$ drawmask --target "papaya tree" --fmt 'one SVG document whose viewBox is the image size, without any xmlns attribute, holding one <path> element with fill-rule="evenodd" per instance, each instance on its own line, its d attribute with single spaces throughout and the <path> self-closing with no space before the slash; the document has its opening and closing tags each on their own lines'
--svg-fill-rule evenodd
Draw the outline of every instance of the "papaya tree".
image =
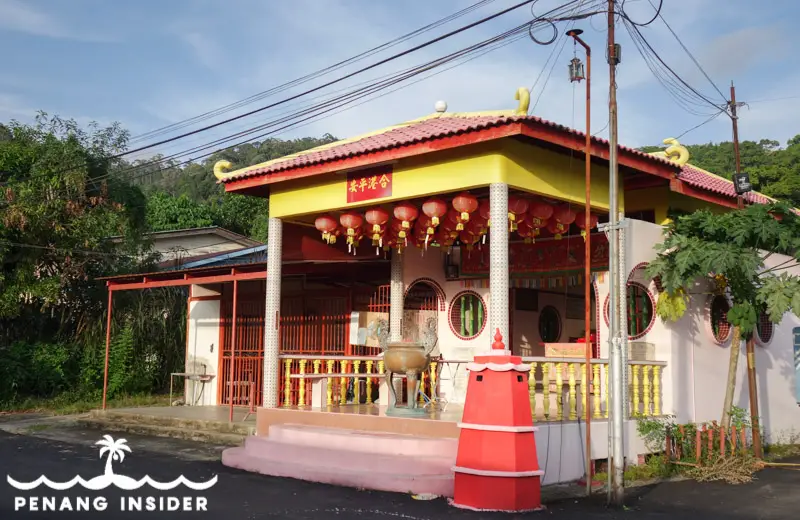
<svg viewBox="0 0 800 520">
<path fill-rule="evenodd" d="M 729 298 L 731 304 L 726 318 L 732 327 L 729 372 L 721 423 L 729 427 L 741 341 L 751 339 L 760 313 L 764 312 L 772 323 L 779 323 L 786 312 L 800 313 L 800 277 L 788 273 L 787 269 L 797 265 L 800 255 L 800 219 L 789 206 L 783 203 L 765 205 L 756 205 L 722 214 L 716 214 L 704 210 L 676 217 L 664 228 L 664 242 L 656 246 L 658 256 L 647 268 L 647 276 L 660 278 L 663 290 L 659 296 L 656 312 L 664 321 L 677 321 L 685 314 L 690 296 L 705 291 L 704 287 L 710 287 L 709 292 L 723 294 Z M 783 255 L 788 258 L 766 263 L 774 255 Z"/>
</svg>

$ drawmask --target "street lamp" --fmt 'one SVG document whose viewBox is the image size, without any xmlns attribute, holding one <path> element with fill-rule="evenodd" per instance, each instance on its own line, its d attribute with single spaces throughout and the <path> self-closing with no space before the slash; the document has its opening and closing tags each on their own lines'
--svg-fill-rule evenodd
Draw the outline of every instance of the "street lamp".
<svg viewBox="0 0 800 520">
<path fill-rule="evenodd" d="M 584 214 L 586 235 L 584 257 L 585 266 L 584 271 L 585 337 L 585 382 L 592 381 L 591 364 L 591 352 L 592 348 L 590 327 L 591 319 L 591 219 L 591 140 L 590 113 L 591 49 L 579 36 L 584 32 L 579 29 L 571 29 L 566 34 L 585 49 L 586 57 L 586 67 L 584 76 L 584 66 L 576 55 L 570 62 L 569 66 L 570 82 L 586 81 L 585 175 L 585 205 Z M 585 450 L 586 480 L 586 489 L 587 495 L 591 494 L 592 479 L 591 434 L 590 393 L 586 388 L 584 407 L 586 411 L 586 446 Z"/>
</svg>

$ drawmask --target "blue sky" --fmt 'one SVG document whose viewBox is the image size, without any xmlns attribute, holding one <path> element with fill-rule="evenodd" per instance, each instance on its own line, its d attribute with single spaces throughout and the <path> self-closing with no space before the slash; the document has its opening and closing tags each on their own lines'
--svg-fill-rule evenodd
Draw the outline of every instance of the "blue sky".
<svg viewBox="0 0 800 520">
<path fill-rule="evenodd" d="M 0 120 L 30 121 L 37 109 L 84 121 L 119 121 L 136 135 L 233 102 L 368 49 L 470 5 L 476 0 L 135 0 L 0 0 L 0 44 L 4 49 L 4 73 L 0 75 Z M 773 138 L 782 142 L 800 132 L 800 97 L 796 86 L 800 77 L 791 22 L 800 16 L 800 3 L 790 0 L 765 0 L 756 4 L 748 0 L 665 0 L 663 15 L 725 94 L 732 79 L 737 83 L 737 99 L 751 102 L 741 115 L 740 130 L 743 139 Z M 525 39 L 381 98 L 336 115 L 277 135 L 283 138 L 330 133 L 343 138 L 431 113 L 436 100 L 446 100 L 452 112 L 513 108 L 516 88 L 533 85 L 553 49 Z M 618 26 L 624 53 L 618 76 L 621 143 L 636 146 L 659 143 L 663 138 L 674 137 L 707 119 L 681 110 L 651 74 L 622 26 Z M 574 51 L 570 42 L 564 48 L 544 89 L 548 66 L 532 94 L 536 115 L 583 130 L 584 86 L 573 87 L 566 78 L 566 66 Z M 370 72 L 346 84 L 373 78 L 443 55 L 530 20 L 530 9 L 522 8 L 492 22 Z M 716 101 L 720 98 L 659 20 L 641 30 L 662 57 L 694 86 Z M 603 60 L 604 18 L 599 16 L 577 24 L 594 50 L 593 133 L 607 125 L 607 68 Z M 172 154 L 271 119 L 287 109 L 281 107 L 159 149 Z M 496 0 L 478 11 L 359 64 L 359 67 L 508 6 L 517 0 Z M 730 140 L 730 120 L 723 116 L 685 135 L 683 143 Z M 627 0 L 629 16 L 642 22 L 653 13 L 649 0 Z M 534 9 L 541 13 L 562 1 L 540 0 Z M 280 100 L 275 96 L 258 104 Z"/>
</svg>

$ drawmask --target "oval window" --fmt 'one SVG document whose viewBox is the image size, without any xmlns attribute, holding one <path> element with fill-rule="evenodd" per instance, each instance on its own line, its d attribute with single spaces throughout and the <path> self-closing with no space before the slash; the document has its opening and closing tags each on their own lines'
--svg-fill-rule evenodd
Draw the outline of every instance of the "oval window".
<svg viewBox="0 0 800 520">
<path fill-rule="evenodd" d="M 712 300 L 709 313 L 709 320 L 713 336 L 716 341 L 721 343 L 727 340 L 731 330 L 731 326 L 727 319 L 727 314 L 730 309 L 730 306 L 726 297 L 721 295 L 715 295 Z"/>
<path fill-rule="evenodd" d="M 541 341 L 545 343 L 555 343 L 560 339 L 561 333 L 561 319 L 557 310 L 552 306 L 546 306 L 540 311 L 538 328 Z"/>
<path fill-rule="evenodd" d="M 756 329 L 759 342 L 763 345 L 768 344 L 772 338 L 774 329 L 774 325 L 770 319 L 765 309 L 762 309 L 756 323 Z"/>
<path fill-rule="evenodd" d="M 455 296 L 450 305 L 449 320 L 451 329 L 455 335 L 461 339 L 470 339 L 474 338 L 480 334 L 485 326 L 486 322 L 486 309 L 482 298 L 476 293 L 469 291 L 465 291 Z"/>
<path fill-rule="evenodd" d="M 642 337 L 651 327 L 655 319 L 653 304 L 649 291 L 643 285 L 636 283 L 629 283 L 627 287 L 627 317 L 628 333 L 629 339 L 636 339 Z"/>
</svg>

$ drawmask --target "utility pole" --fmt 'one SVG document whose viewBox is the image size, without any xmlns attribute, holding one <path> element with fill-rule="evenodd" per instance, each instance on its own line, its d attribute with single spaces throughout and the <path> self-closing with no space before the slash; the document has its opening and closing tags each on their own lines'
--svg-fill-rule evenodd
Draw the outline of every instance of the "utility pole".
<svg viewBox="0 0 800 520">
<path fill-rule="evenodd" d="M 754 341 L 752 335 L 746 339 L 746 356 L 752 431 L 753 449 L 756 458 L 763 458 L 763 453 L 760 432 L 756 373 Z M 738 130 L 738 120 L 737 109 L 740 105 L 736 103 L 735 87 L 732 81 L 730 90 L 731 96 L 729 106 L 733 129 L 733 142 L 735 162 L 734 184 L 737 195 L 737 205 L 740 210 L 744 207 L 743 195 L 751 189 L 748 176 L 743 174 L 741 170 Z"/>
<path fill-rule="evenodd" d="M 620 340 L 620 308 L 617 304 L 620 292 L 626 290 L 619 285 L 620 275 L 618 179 L 618 164 L 616 78 L 616 67 L 618 63 L 617 48 L 615 40 L 615 0 L 608 0 L 608 47 L 607 52 L 609 68 L 609 218 L 608 224 L 610 301 L 609 310 L 609 320 L 610 324 L 609 339 L 611 394 L 611 417 L 609 446 L 610 464 L 609 472 L 608 500 L 611 505 L 622 506 L 624 501 L 624 483 L 623 479 L 624 467 L 623 429 L 624 423 L 623 387 L 622 344 Z"/>
</svg>

